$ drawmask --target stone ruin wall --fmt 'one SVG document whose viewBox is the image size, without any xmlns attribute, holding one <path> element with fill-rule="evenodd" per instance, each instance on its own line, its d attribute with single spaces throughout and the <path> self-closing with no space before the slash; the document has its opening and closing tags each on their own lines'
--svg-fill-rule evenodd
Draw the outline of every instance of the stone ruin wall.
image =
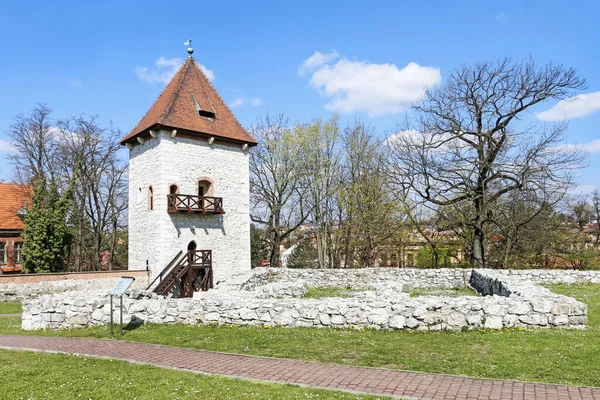
<svg viewBox="0 0 600 400">
<path fill-rule="evenodd" d="M 258 269 L 239 287 L 223 287 L 200 293 L 193 299 L 167 299 L 152 293 L 131 290 L 124 299 L 124 321 L 130 323 L 230 324 L 295 327 L 321 327 L 391 329 L 440 330 L 560 327 L 583 330 L 587 321 L 587 306 L 569 297 L 556 294 L 534 283 L 564 283 L 587 282 L 600 283 L 600 272 L 588 271 L 549 271 L 529 270 L 524 273 L 520 271 L 448 269 L 431 270 L 411 269 L 309 270 L 274 270 Z M 58 329 L 106 324 L 110 319 L 109 296 L 104 292 L 89 292 L 69 291 L 25 299 L 22 326 L 26 330 L 49 328 Z M 425 287 L 461 287 L 465 279 L 480 292 L 489 295 L 452 297 L 437 296 L 409 297 L 410 286 Z M 368 290 L 356 292 L 353 297 L 316 299 L 300 298 L 308 288 L 323 286 L 349 287 Z M 118 309 L 115 301 L 114 318 L 118 322 Z"/>
<path fill-rule="evenodd" d="M 81 291 L 85 292 L 92 291 L 103 290 L 107 291 L 116 285 L 122 276 L 130 276 L 136 278 L 131 289 L 145 290 L 149 283 L 149 274 L 145 271 L 111 271 L 106 272 L 62 273 L 40 274 L 6 275 L 0 275 L 0 302 L 13 301 L 21 301 L 27 298 L 35 297 L 44 294 L 61 293 L 67 291 Z"/>
</svg>

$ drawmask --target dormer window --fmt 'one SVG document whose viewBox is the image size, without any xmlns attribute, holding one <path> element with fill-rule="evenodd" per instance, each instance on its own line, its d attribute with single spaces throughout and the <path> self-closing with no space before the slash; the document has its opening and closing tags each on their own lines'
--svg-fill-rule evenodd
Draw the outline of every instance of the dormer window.
<svg viewBox="0 0 600 400">
<path fill-rule="evenodd" d="M 198 110 L 199 115 L 202 117 L 208 118 L 211 119 L 215 119 L 215 114 L 216 113 L 205 110 Z"/>
<path fill-rule="evenodd" d="M 212 112 L 201 108 L 195 96 L 192 96 L 192 97 L 195 107 L 199 114 L 199 116 L 210 119 L 215 119 L 215 116 L 214 107 L 213 105 L 213 110 Z"/>
</svg>

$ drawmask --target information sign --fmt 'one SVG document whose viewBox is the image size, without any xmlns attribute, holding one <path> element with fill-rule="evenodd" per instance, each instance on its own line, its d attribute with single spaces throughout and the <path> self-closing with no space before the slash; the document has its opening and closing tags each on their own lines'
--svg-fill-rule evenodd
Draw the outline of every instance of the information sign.
<svg viewBox="0 0 600 400">
<path fill-rule="evenodd" d="M 121 277 L 121 278 L 117 284 L 109 293 L 111 295 L 121 296 L 124 295 L 127 290 L 131 285 L 135 279 L 136 278 L 130 277 Z"/>
</svg>

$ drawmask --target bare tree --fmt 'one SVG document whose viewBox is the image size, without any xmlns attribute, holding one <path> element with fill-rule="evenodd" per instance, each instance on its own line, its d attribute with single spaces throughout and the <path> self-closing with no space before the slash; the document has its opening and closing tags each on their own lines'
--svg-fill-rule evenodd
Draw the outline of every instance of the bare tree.
<svg viewBox="0 0 600 400">
<path fill-rule="evenodd" d="M 55 130 L 53 128 L 52 110 L 44 104 L 38 104 L 27 114 L 22 114 L 15 117 L 7 132 L 16 151 L 10 156 L 14 169 L 15 179 L 22 184 L 31 184 L 33 177 L 52 179 L 56 166 L 56 155 L 58 151 L 58 143 Z"/>
<path fill-rule="evenodd" d="M 251 220 L 267 227 L 269 236 L 269 257 L 271 267 L 278 267 L 280 256 L 279 251 L 281 242 L 299 227 L 308 218 L 309 212 L 306 207 L 304 182 L 305 164 L 297 152 L 298 137 L 293 130 L 288 127 L 288 121 L 281 115 L 274 117 L 267 116 L 251 128 L 253 135 L 260 143 L 250 152 Z"/>
<path fill-rule="evenodd" d="M 332 238 L 334 232 L 335 216 L 335 196 L 340 183 L 341 161 L 339 151 L 337 147 L 340 135 L 337 115 L 333 115 L 329 120 L 324 122 L 319 119 L 314 119 L 310 123 L 298 125 L 296 129 L 299 136 L 299 143 L 298 150 L 302 159 L 311 168 L 306 168 L 302 184 L 306 187 L 307 199 L 310 203 L 309 209 L 311 210 L 309 221 L 313 227 L 317 243 L 318 264 L 321 269 L 333 265 Z"/>
<path fill-rule="evenodd" d="M 585 227 L 592 219 L 594 215 L 594 210 L 591 204 L 589 203 L 587 195 L 581 194 L 571 199 L 569 203 L 570 212 L 572 217 L 578 228 L 579 232 L 583 232 Z"/>
<path fill-rule="evenodd" d="M 119 232 L 123 230 L 127 205 L 126 184 L 126 166 L 117 155 L 120 132 L 111 125 L 107 128 L 101 127 L 97 117 L 76 117 L 62 121 L 57 121 L 51 118 L 51 109 L 44 105 L 38 105 L 28 114 L 17 116 L 8 132 L 17 151 L 11 156 L 15 169 L 15 179 L 22 184 L 32 184 L 36 182 L 51 182 L 59 192 L 65 193 L 68 188 L 72 188 L 73 199 L 67 212 L 70 242 L 67 247 L 70 248 L 69 262 L 71 270 L 96 269 L 100 266 L 102 253 L 110 251 L 109 268 L 111 267 Z"/>
<path fill-rule="evenodd" d="M 343 210 L 339 235 L 343 235 L 344 264 L 347 268 L 356 266 L 354 258 L 358 259 L 360 267 L 375 267 L 377 252 L 398 232 L 404 221 L 404 216 L 401 203 L 394 199 L 388 187 L 383 173 L 384 159 L 385 155 L 381 143 L 377 141 L 373 131 L 362 122 L 357 120 L 345 129 L 342 139 L 342 150 L 344 161 L 342 176 L 343 185 L 340 186 L 339 199 L 340 205 Z"/>
<path fill-rule="evenodd" d="M 75 270 L 91 268 L 98 269 L 102 261 L 102 255 L 105 251 L 110 254 L 107 267 L 111 270 L 118 233 L 123 224 L 123 214 L 127 207 L 126 184 L 125 177 L 126 165 L 118 159 L 117 153 L 120 148 L 118 140 L 122 133 L 111 125 L 107 128 L 100 127 L 95 116 L 88 117 L 80 116 L 59 123 L 58 128 L 62 136 L 63 159 L 63 173 L 67 176 L 73 173 L 73 165 L 79 165 L 77 192 L 71 215 L 71 221 L 76 231 L 72 264 Z"/>
<path fill-rule="evenodd" d="M 423 101 L 414 106 L 416 120 L 389 142 L 393 149 L 389 171 L 392 184 L 410 190 L 433 207 L 456 205 L 463 202 L 470 203 L 464 222 L 473 233 L 470 258 L 473 267 L 485 267 L 486 230 L 494 214 L 494 205 L 502 197 L 512 192 L 525 189 L 536 182 L 544 181 L 546 186 L 553 185 L 555 191 L 565 190 L 571 183 L 573 170 L 581 160 L 580 154 L 559 145 L 566 129 L 565 123 L 523 125 L 517 122 L 531 107 L 544 101 L 569 97 L 574 91 L 585 87 L 585 83 L 572 68 L 549 64 L 539 67 L 531 60 L 520 63 L 506 59 L 491 63 L 479 63 L 472 66 L 464 66 L 453 72 L 442 86 L 427 90 Z"/>
</svg>

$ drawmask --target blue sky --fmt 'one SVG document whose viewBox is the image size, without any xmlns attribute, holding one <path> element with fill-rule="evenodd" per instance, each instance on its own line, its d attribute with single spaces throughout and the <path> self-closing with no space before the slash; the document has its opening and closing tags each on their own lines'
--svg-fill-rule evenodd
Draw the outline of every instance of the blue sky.
<svg viewBox="0 0 600 400">
<path fill-rule="evenodd" d="M 5 133 L 15 115 L 28 112 L 38 102 L 46 103 L 55 110 L 55 118 L 63 118 L 82 113 L 99 115 L 104 123 L 111 119 L 125 134 L 136 124 L 159 94 L 173 69 L 187 56 L 183 42 L 192 37 L 196 60 L 214 75 L 213 83 L 241 122 L 247 126 L 266 113 L 283 113 L 292 120 L 305 120 L 312 117 L 327 117 L 333 108 L 341 113 L 343 123 L 359 116 L 382 133 L 391 131 L 402 116 L 403 104 L 419 95 L 414 85 L 442 81 L 455 68 L 465 63 L 509 57 L 521 60 L 531 55 L 539 64 L 551 61 L 576 67 L 588 83 L 587 96 L 545 115 L 572 114 L 567 141 L 589 150 L 589 166 L 581 175 L 581 189 L 586 191 L 600 186 L 600 96 L 600 33 L 597 18 L 600 13 L 599 1 L 505 1 L 501 2 L 467 1 L 460 2 L 338 1 L 171 2 L 157 1 L 35 1 L 23 2 L 0 0 L 0 54 L 2 58 L 0 78 L 0 180 L 10 181 L 11 169 L 3 157 L 11 150 Z M 534 112 L 547 111 L 557 104 L 547 103 Z"/>
</svg>

